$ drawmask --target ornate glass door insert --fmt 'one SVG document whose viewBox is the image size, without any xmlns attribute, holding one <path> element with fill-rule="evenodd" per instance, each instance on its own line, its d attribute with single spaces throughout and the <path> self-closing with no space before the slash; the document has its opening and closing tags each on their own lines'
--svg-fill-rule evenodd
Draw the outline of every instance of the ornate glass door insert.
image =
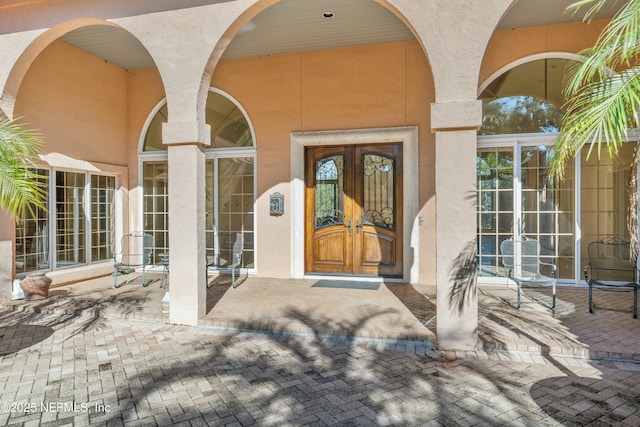
<svg viewBox="0 0 640 427">
<path fill-rule="evenodd" d="M 333 225 L 344 224 L 344 154 L 339 154 L 315 161 L 315 217 L 314 226 L 316 230 L 320 228 Z"/>
<path fill-rule="evenodd" d="M 395 202 L 394 198 L 395 188 L 394 183 L 395 163 L 392 157 L 377 154 L 363 153 L 363 210 L 362 218 L 363 224 L 373 225 L 391 230 L 395 229 Z"/>
</svg>

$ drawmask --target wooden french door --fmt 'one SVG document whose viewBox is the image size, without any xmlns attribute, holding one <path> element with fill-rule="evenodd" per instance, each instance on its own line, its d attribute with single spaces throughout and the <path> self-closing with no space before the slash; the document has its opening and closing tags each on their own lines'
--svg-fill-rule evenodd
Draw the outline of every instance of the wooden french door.
<svg viewBox="0 0 640 427">
<path fill-rule="evenodd" d="M 305 204 L 306 225 L 305 246 L 305 270 L 310 273 L 333 273 L 351 275 L 402 276 L 402 144 L 372 144 L 372 145 L 307 147 L 306 151 L 305 174 L 306 191 Z"/>
</svg>

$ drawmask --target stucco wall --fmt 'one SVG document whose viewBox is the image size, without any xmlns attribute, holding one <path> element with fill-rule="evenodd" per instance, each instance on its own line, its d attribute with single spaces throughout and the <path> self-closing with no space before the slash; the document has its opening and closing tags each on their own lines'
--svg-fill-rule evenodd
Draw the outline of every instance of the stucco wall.
<svg viewBox="0 0 640 427">
<path fill-rule="evenodd" d="M 42 135 L 45 143 L 40 153 L 40 163 L 60 169 L 100 172 L 116 176 L 121 187 L 116 194 L 116 202 L 121 212 L 128 212 L 128 200 L 126 187 L 129 177 L 127 166 L 127 71 L 107 63 L 61 41 L 56 41 L 47 47 L 36 59 L 26 74 L 16 99 L 15 112 L 16 116 L 24 116 L 30 127 L 39 131 Z M 89 266 L 49 273 L 54 285 L 109 273 L 113 267 L 109 260 Z M 120 234 L 126 225 L 121 221 L 116 224 L 116 231 Z M 3 293 L 10 289 L 7 283 L 2 289 Z M 13 262 L 9 262 L 12 274 L 8 277 L 13 277 Z M 13 234 L 13 221 L 8 221 Z"/>
<path fill-rule="evenodd" d="M 129 180 L 127 184 L 128 191 L 127 196 L 129 205 L 128 216 L 128 222 L 130 230 L 138 230 L 142 228 L 138 223 L 140 216 L 138 212 L 140 198 L 142 190 L 142 183 L 138 181 L 140 176 L 138 157 L 140 138 L 143 138 L 142 132 L 151 112 L 165 97 L 162 81 L 156 68 L 136 70 L 128 72 L 127 97 L 127 117 L 128 121 L 127 136 L 127 158 L 129 169 Z"/>
<path fill-rule="evenodd" d="M 419 271 L 420 283 L 434 285 L 436 278 L 436 246 L 435 231 L 436 227 L 435 214 L 436 203 L 435 192 L 435 165 L 436 161 L 435 148 L 435 135 L 431 132 L 430 113 L 430 104 L 435 98 L 429 63 L 420 46 L 416 43 L 408 43 L 407 48 L 407 108 L 406 119 L 408 125 L 419 124 L 419 139 L 420 143 L 419 158 L 420 172 L 419 197 L 420 215 L 423 221 L 419 229 L 420 253 Z"/>
<path fill-rule="evenodd" d="M 198 209 L 203 155 L 193 143 L 207 142 L 203 108 L 209 80 L 238 99 L 254 121 L 258 146 L 258 265 L 261 276 L 287 277 L 290 273 L 290 210 L 281 218 L 268 217 L 268 193 L 289 191 L 289 134 L 294 131 L 416 125 L 420 128 L 420 175 L 419 184 L 421 217 L 419 262 L 421 282 L 438 282 L 438 340 L 441 347 L 474 349 L 477 335 L 477 302 L 474 297 L 458 312 L 446 297 L 454 288 L 450 268 L 475 235 L 475 211 L 463 202 L 475 187 L 475 129 L 481 122 L 481 104 L 476 98 L 477 85 L 500 67 L 525 56 L 546 51 L 576 51 L 592 43 L 597 27 L 580 36 L 580 28 L 568 25 L 493 32 L 498 21 L 516 0 L 448 1 L 374 0 L 396 13 L 411 29 L 420 42 L 278 56 L 216 63 L 227 43 L 248 20 L 277 0 L 245 0 L 223 1 L 185 0 L 178 5 L 170 0 L 143 1 L 65 0 L 5 8 L 0 15 L 0 84 L 3 88 L 0 107 L 9 114 L 23 112 L 46 134 L 45 160 L 56 154 L 73 156 L 69 164 L 101 169 L 111 164 L 132 166 L 132 173 L 122 172 L 123 182 L 131 183 L 130 201 L 138 200 L 137 148 L 143 120 L 157 100 L 168 95 L 170 120 L 163 128 L 164 140 L 179 145 L 169 149 L 174 165 L 183 165 L 185 176 L 170 170 L 174 204 L 185 224 L 202 224 L 205 209 Z M 100 22 L 123 27 L 140 40 L 152 56 L 160 71 L 144 70 L 135 75 L 55 43 L 38 56 L 41 47 L 74 27 Z M 174 226 L 173 255 L 188 245 L 190 252 L 175 264 L 183 264 L 183 273 L 199 272 L 194 278 L 185 273 L 172 284 L 181 296 L 202 291 L 201 255 L 204 245 L 201 225 L 186 233 Z M 204 311 L 204 299 L 200 296 L 194 301 L 172 301 L 172 322 L 194 324 Z M 188 203 L 180 204 L 176 189 L 190 184 L 183 178 L 191 176 L 199 185 L 185 188 Z M 128 218 L 134 223 L 137 210 L 134 202 Z M 5 259 L 8 245 L 0 245 L 0 260 Z M 190 315 L 179 319 L 173 315 L 178 311 Z M 435 207 L 435 188 L 438 193 L 438 216 Z M 1 243 L 11 238 L 0 234 Z M 24 82 L 21 73 L 29 69 Z M 420 45 L 428 52 L 428 62 Z M 475 292 L 474 277 L 470 289 Z"/>
<path fill-rule="evenodd" d="M 527 56 L 549 52 L 559 52 L 576 53 L 594 45 L 596 40 L 608 21 L 604 20 L 596 20 L 589 24 L 581 23 L 561 24 L 538 27 L 534 27 L 495 31 L 490 40 L 482 64 L 479 80 L 480 85 L 490 76 L 502 67 Z"/>
<path fill-rule="evenodd" d="M 247 111 L 255 127 L 258 152 L 257 172 L 258 176 L 257 201 L 259 274 L 265 276 L 288 277 L 290 273 L 290 210 L 282 217 L 269 217 L 268 212 L 268 193 L 289 191 L 289 135 L 296 131 L 418 125 L 420 130 L 420 203 L 424 224 L 421 230 L 421 252 L 420 275 L 430 284 L 435 280 L 434 156 L 433 135 L 430 131 L 429 106 L 434 98 L 429 66 L 423 51 L 416 41 L 336 50 L 225 61 L 216 68 L 211 84 L 233 95 Z M 81 160 L 91 160 L 128 165 L 128 179 L 122 179 L 123 197 L 129 208 L 124 210 L 126 229 L 137 229 L 139 192 L 138 149 L 145 122 L 152 110 L 165 96 L 160 76 L 156 69 L 126 71 L 105 63 L 62 42 L 56 42 L 44 51 L 27 75 L 18 97 L 17 110 L 27 112 L 31 123 L 45 134 L 47 144 L 44 154 L 55 153 Z M 64 117 L 65 110 L 75 118 L 72 133 Z"/>
<path fill-rule="evenodd" d="M 18 93 L 15 111 L 17 116 L 26 115 L 31 126 L 41 131 L 46 143 L 41 154 L 59 153 L 89 162 L 99 162 L 120 165 L 126 165 L 127 129 L 127 78 L 126 71 L 86 53 L 61 41 L 55 41 L 40 54 L 27 73 Z"/>
</svg>

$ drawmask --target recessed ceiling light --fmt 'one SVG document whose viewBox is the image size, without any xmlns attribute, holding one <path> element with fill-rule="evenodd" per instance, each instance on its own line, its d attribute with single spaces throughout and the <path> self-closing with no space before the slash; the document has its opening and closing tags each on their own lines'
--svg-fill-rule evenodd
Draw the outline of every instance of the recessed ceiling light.
<svg viewBox="0 0 640 427">
<path fill-rule="evenodd" d="M 326 11 L 322 13 L 322 17 L 326 19 L 330 19 L 334 17 L 336 15 L 332 12 L 330 11 Z"/>
</svg>

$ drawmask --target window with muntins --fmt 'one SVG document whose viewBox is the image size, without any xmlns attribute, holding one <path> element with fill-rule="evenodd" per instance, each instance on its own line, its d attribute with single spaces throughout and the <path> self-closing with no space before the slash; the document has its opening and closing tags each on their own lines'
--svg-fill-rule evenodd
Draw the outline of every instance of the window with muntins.
<svg viewBox="0 0 640 427">
<path fill-rule="evenodd" d="M 223 269 L 228 265 L 237 233 L 241 233 L 243 237 L 243 249 L 241 268 L 255 268 L 254 208 L 255 200 L 255 152 L 253 134 L 246 114 L 236 102 L 221 93 L 211 90 L 206 101 L 206 120 L 211 128 L 211 147 L 206 150 L 205 177 L 205 196 L 206 225 L 205 234 L 207 262 L 210 269 Z M 143 166 L 143 223 L 144 231 L 154 236 L 155 263 L 160 264 L 157 254 L 169 251 L 168 224 L 168 162 L 166 158 L 166 147 L 162 142 L 161 124 L 167 120 L 166 104 L 161 106 L 151 120 L 144 138 L 142 158 Z"/>
<path fill-rule="evenodd" d="M 33 212 L 26 211 L 24 217 L 16 219 L 15 262 L 17 274 L 37 271 L 46 271 L 103 261 L 111 259 L 115 213 L 115 177 L 105 175 L 82 172 L 38 169 L 46 189 L 46 209 L 33 208 Z"/>
<path fill-rule="evenodd" d="M 613 235 L 629 241 L 627 223 L 631 197 L 629 183 L 636 173 L 633 163 L 635 143 L 624 144 L 615 159 L 606 154 L 587 156 L 588 145 L 577 159 L 566 164 L 564 180 L 552 179 L 548 170 L 558 129 L 561 125 L 562 85 L 563 71 L 569 61 L 564 58 L 534 61 L 515 67 L 488 84 L 480 97 L 484 104 L 483 128 L 479 133 L 476 165 L 477 177 L 477 209 L 478 273 L 480 277 L 506 277 L 501 261 L 500 244 L 507 239 L 525 236 L 540 241 L 541 260 L 557 265 L 557 277 L 566 282 L 583 283 L 582 270 L 587 261 L 586 249 L 589 243 Z"/>
</svg>

